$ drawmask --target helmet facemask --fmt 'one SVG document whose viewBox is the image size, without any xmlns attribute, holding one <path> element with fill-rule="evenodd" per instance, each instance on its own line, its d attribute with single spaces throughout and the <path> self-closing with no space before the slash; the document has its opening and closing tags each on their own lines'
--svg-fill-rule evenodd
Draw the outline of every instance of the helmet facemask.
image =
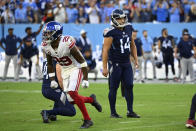
<svg viewBox="0 0 196 131">
<path fill-rule="evenodd" d="M 121 14 L 117 14 L 113 13 L 111 16 L 111 21 L 113 26 L 117 27 L 121 27 L 119 28 L 124 27 L 126 26 L 128 22 L 128 18 L 127 17 L 124 13 L 120 15 Z M 124 20 L 124 24 L 121 24 L 116 20 L 120 19 L 122 18 L 126 19 Z"/>
</svg>

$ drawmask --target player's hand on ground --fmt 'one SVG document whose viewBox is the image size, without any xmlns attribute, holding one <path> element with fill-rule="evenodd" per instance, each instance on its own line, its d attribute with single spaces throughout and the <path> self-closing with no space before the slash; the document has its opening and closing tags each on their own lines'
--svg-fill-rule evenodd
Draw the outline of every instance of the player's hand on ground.
<svg viewBox="0 0 196 131">
<path fill-rule="evenodd" d="M 104 71 L 102 72 L 103 76 L 107 77 L 108 73 L 108 69 L 107 68 L 102 70 Z"/>
<path fill-rule="evenodd" d="M 54 80 L 52 80 L 50 86 L 50 87 L 54 89 L 58 87 L 58 83 Z"/>
<path fill-rule="evenodd" d="M 87 80 L 83 80 L 82 83 L 82 88 L 88 88 L 89 86 L 89 82 Z"/>
</svg>

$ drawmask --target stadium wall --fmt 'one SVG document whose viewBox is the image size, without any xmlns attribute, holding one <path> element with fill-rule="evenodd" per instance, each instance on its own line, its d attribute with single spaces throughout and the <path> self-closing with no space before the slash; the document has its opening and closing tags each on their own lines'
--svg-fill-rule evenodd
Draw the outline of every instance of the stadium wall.
<svg viewBox="0 0 196 131">
<path fill-rule="evenodd" d="M 88 33 L 87 35 L 91 41 L 93 50 L 93 54 L 96 58 L 100 56 L 101 52 L 102 45 L 103 39 L 103 30 L 108 27 L 109 27 L 109 24 L 84 24 L 86 25 L 80 24 L 63 24 L 63 29 L 64 27 L 63 33 L 66 34 L 71 35 L 77 38 L 80 36 L 80 30 L 83 29 L 87 31 Z M 176 24 L 168 23 L 155 23 L 157 24 L 149 23 L 134 23 L 133 26 L 135 30 L 136 28 L 139 32 L 138 33 L 138 37 L 142 36 L 142 30 L 146 30 L 150 33 L 148 33 L 152 38 L 160 36 L 162 28 L 167 28 L 169 33 L 175 37 L 180 38 L 182 34 L 182 30 L 185 28 L 189 29 L 190 34 L 196 36 L 196 23 L 174 23 Z M 12 27 L 13 29 L 14 27 L 14 34 L 22 38 L 26 35 L 25 30 L 26 27 L 31 27 L 33 32 L 38 30 L 39 26 L 39 24 L 4 24 L 6 25 L 0 24 L 0 38 L 5 37 L 8 33 L 8 28 Z M 2 49 L 0 47 L 0 67 L 4 67 L 4 53 Z M 98 65 L 97 63 L 97 67 L 99 71 L 98 75 L 99 79 L 104 77 L 101 75 L 102 67 L 102 63 L 97 59 Z M 13 66 L 11 62 L 10 65 L 8 73 L 8 77 L 13 77 Z M 159 74 L 162 74 L 157 78 L 163 78 L 165 77 L 164 68 L 163 66 L 162 70 L 158 69 Z M 37 44 L 40 50 L 41 38 L 41 32 L 37 37 Z M 148 69 L 150 77 L 152 78 L 151 65 L 152 67 L 151 63 L 148 63 Z M 27 69 L 23 69 L 23 73 L 22 77 L 27 77 Z M 1 68 L 0 71 L 0 77 L 2 77 L 3 72 L 3 68 Z M 40 53 L 40 63 L 41 63 L 43 59 L 42 57 L 42 53 Z M 94 77 L 94 75 L 90 73 L 90 77 Z M 177 70 L 177 62 L 175 65 Z M 171 75 L 170 73 L 169 76 Z"/>
</svg>

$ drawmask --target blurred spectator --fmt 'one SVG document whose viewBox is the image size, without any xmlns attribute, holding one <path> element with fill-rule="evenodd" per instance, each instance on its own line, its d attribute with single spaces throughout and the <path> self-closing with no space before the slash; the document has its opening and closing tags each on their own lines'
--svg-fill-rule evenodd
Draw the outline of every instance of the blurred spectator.
<svg viewBox="0 0 196 131">
<path fill-rule="evenodd" d="M 129 1 L 129 9 L 131 10 L 131 14 L 130 17 L 132 18 L 132 22 L 139 22 L 140 20 L 140 15 L 139 6 L 138 8 L 137 2 L 135 2 Z"/>
<path fill-rule="evenodd" d="M 75 6 L 77 6 L 75 4 L 71 3 L 70 3 L 69 7 L 66 8 L 66 10 L 68 17 L 68 23 L 76 23 L 78 12 L 78 11 Z"/>
<path fill-rule="evenodd" d="M 96 0 L 92 0 L 90 3 L 90 7 L 86 9 L 86 11 L 89 17 L 89 23 L 93 24 L 97 24 L 100 23 L 100 10 L 96 4 Z"/>
<path fill-rule="evenodd" d="M 101 17 L 100 15 L 100 21 L 101 23 L 105 23 L 106 21 L 105 22 L 106 18 L 106 11 L 105 2 L 101 2 L 100 5 L 100 13 Z"/>
<path fill-rule="evenodd" d="M 27 17 L 28 23 L 34 23 L 35 21 L 35 16 L 34 12 L 29 5 L 28 7 L 27 5 Z"/>
<path fill-rule="evenodd" d="M 47 2 L 46 4 L 45 11 L 45 15 L 46 19 L 45 22 L 47 23 L 51 21 L 54 21 L 54 16 L 52 4 L 51 2 Z"/>
<path fill-rule="evenodd" d="M 92 50 L 91 45 L 92 45 L 90 41 L 87 37 L 87 32 L 86 31 L 82 29 L 80 32 L 80 36 L 76 43 L 76 45 L 83 55 L 85 54 L 83 53 L 87 50 L 90 50 L 91 52 L 90 53 L 92 54 Z"/>
<path fill-rule="evenodd" d="M 79 7 L 78 11 L 79 9 L 78 16 L 76 22 L 77 24 L 81 24 L 79 23 L 84 24 L 88 21 L 87 20 L 88 16 L 85 12 L 83 7 Z"/>
<path fill-rule="evenodd" d="M 179 23 L 180 21 L 180 14 L 184 13 L 183 12 L 183 10 L 182 9 L 179 1 L 177 2 L 174 1 L 171 5 L 173 6 L 169 9 L 170 17 L 170 23 Z"/>
<path fill-rule="evenodd" d="M 17 77 L 16 75 L 17 61 L 17 53 L 18 49 L 22 46 L 22 40 L 20 38 L 13 34 L 13 28 L 9 28 L 8 31 L 9 34 L 5 37 L 7 38 L 2 38 L 0 42 L 0 45 L 5 52 L 5 63 L 3 77 L 4 81 L 6 79 L 9 66 L 11 59 L 13 60 L 14 70 L 14 77 L 15 81 Z M 17 44 L 19 42 L 20 44 L 17 48 Z M 1 45 L 3 44 L 6 46 Z"/>
<path fill-rule="evenodd" d="M 148 36 L 148 34 L 147 30 L 144 30 L 143 33 L 143 35 L 141 39 L 143 47 L 144 55 L 144 75 L 146 80 L 147 78 L 147 62 L 149 59 L 152 63 L 153 69 L 153 78 L 156 79 L 156 73 L 155 64 L 152 52 L 154 49 L 153 43 L 152 39 Z"/>
<path fill-rule="evenodd" d="M 168 16 L 168 11 L 169 7 L 168 3 L 164 0 L 157 0 L 157 4 L 156 2 L 154 9 L 156 12 L 156 20 L 159 22 L 167 22 Z"/>
<path fill-rule="evenodd" d="M 17 78 L 16 78 L 18 81 L 19 77 L 19 72 L 21 68 L 21 66 L 27 63 L 28 63 L 29 71 L 29 81 L 31 81 L 31 72 L 32 64 L 35 64 L 36 68 L 37 76 L 40 80 L 41 78 L 41 70 L 39 66 L 39 53 L 38 49 L 36 45 L 32 44 L 32 39 L 29 38 L 24 41 L 24 45 L 21 47 L 20 56 L 18 63 L 17 72 Z"/>
<path fill-rule="evenodd" d="M 193 55 L 192 50 L 194 50 L 194 56 L 196 59 L 196 47 L 191 39 L 190 40 L 189 33 L 187 32 L 183 32 L 183 39 L 181 40 L 180 41 L 175 50 L 175 56 L 177 59 L 177 51 L 179 50 L 180 55 L 181 59 L 182 75 L 183 73 L 182 83 L 184 84 L 186 79 L 187 71 L 187 69 L 190 75 L 191 82 L 194 82 L 193 67 Z"/>
<path fill-rule="evenodd" d="M 13 14 L 12 13 L 9 9 L 8 6 L 5 11 L 1 14 L 0 21 L 0 23 L 10 24 L 14 24 L 15 23 L 15 19 Z"/>
<path fill-rule="evenodd" d="M 193 5 L 192 4 L 188 14 L 186 18 L 186 22 L 196 22 L 196 4 Z"/>
<path fill-rule="evenodd" d="M 105 22 L 108 23 L 110 22 L 110 18 L 113 10 L 115 9 L 114 4 L 114 2 L 110 0 L 111 1 L 107 1 L 106 5 L 105 9 L 106 7 L 105 12 L 106 10 L 106 18 Z"/>
<path fill-rule="evenodd" d="M 55 8 L 53 12 L 54 12 L 54 19 L 56 22 L 63 23 L 67 23 L 68 20 L 66 11 L 62 3 L 58 3 L 56 8 Z"/>
<path fill-rule="evenodd" d="M 19 4 L 22 4 L 23 8 L 25 8 L 26 9 L 28 5 L 29 0 L 28 2 L 27 2 L 23 0 L 19 0 Z"/>
<path fill-rule="evenodd" d="M 125 2 L 122 7 L 122 9 L 125 13 L 128 19 L 128 22 L 131 23 L 132 21 L 131 11 L 127 6 Z"/>
<path fill-rule="evenodd" d="M 168 78 L 168 68 L 169 64 L 171 65 L 173 76 L 173 78 L 176 82 L 177 80 L 177 79 L 175 75 L 174 60 L 174 56 L 173 56 L 175 45 L 173 36 L 169 35 L 168 36 L 168 32 L 166 28 L 163 28 L 162 31 L 162 35 L 163 36 L 159 37 L 158 43 L 159 49 L 159 54 L 161 50 L 163 57 L 163 61 L 165 65 L 165 67 L 166 81 L 170 80 Z"/>
<path fill-rule="evenodd" d="M 15 11 L 15 19 L 16 23 L 26 23 L 27 21 L 27 17 L 26 10 L 27 9 L 23 8 L 23 4 L 21 3 L 20 3 Z"/>
<path fill-rule="evenodd" d="M 32 28 L 30 27 L 26 27 L 25 31 L 27 35 L 23 38 L 23 41 L 26 41 L 26 39 L 31 39 L 33 44 L 36 46 L 37 45 L 36 41 L 36 37 L 40 32 L 42 30 L 43 24 L 41 24 L 39 28 L 36 32 L 32 32 Z"/>
<path fill-rule="evenodd" d="M 140 22 L 150 22 L 151 20 L 151 11 L 149 6 L 147 2 L 145 1 L 147 0 L 141 0 L 141 2 L 139 2 L 140 17 Z"/>
</svg>

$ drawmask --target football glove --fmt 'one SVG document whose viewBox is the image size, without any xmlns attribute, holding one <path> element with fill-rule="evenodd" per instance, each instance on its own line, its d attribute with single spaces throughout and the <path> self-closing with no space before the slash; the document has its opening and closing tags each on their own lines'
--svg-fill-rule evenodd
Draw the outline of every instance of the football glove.
<svg viewBox="0 0 196 131">
<path fill-rule="evenodd" d="M 89 84 L 90 83 L 86 80 L 83 80 L 82 84 L 82 88 L 88 88 Z"/>
<path fill-rule="evenodd" d="M 54 80 L 52 80 L 50 86 L 50 87 L 54 89 L 58 87 L 58 83 Z"/>
</svg>

